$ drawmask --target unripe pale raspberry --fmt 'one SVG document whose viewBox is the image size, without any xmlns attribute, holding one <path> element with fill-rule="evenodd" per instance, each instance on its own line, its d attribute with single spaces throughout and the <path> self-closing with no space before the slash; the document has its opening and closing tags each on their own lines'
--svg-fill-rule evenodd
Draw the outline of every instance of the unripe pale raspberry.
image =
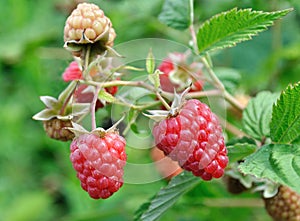
<svg viewBox="0 0 300 221">
<path fill-rule="evenodd" d="M 67 19 L 64 29 L 64 41 L 66 42 L 71 41 L 75 43 L 94 43 L 98 41 L 102 41 L 105 46 L 108 43 L 111 46 L 115 37 L 115 33 L 112 27 L 110 19 L 105 16 L 103 11 L 96 5 L 91 3 L 80 3 Z"/>
<path fill-rule="evenodd" d="M 105 199 L 109 197 L 123 185 L 123 169 L 125 165 L 127 157 L 125 151 L 125 147 L 126 143 L 125 139 L 116 132 L 108 132 L 103 135 L 99 136 L 95 134 L 83 134 L 73 140 L 70 147 L 71 153 L 70 158 L 74 168 L 77 172 L 77 176 L 81 182 L 81 186 L 92 198 L 97 199 L 101 198 Z"/>
<path fill-rule="evenodd" d="M 266 209 L 270 216 L 276 221 L 300 221 L 300 194 L 297 193 L 288 187 L 286 186 L 280 186 L 278 190 L 278 192 L 274 197 L 270 198 L 264 198 L 265 206 Z"/>
<path fill-rule="evenodd" d="M 160 149 L 173 160 L 178 162 L 183 169 L 193 172 L 194 175 L 200 177 L 205 180 L 210 180 L 213 178 L 220 178 L 224 173 L 224 169 L 228 164 L 227 150 L 224 143 L 224 139 L 222 133 L 222 129 L 215 114 L 211 112 L 211 111 L 207 105 L 195 99 L 192 99 L 185 102 L 181 108 L 175 116 L 171 116 L 155 125 L 153 129 L 153 134 L 156 146 Z"/>
<path fill-rule="evenodd" d="M 72 140 L 74 138 L 74 134 L 70 131 L 66 129 L 63 128 L 68 127 L 72 127 L 71 121 L 69 120 L 61 120 L 57 118 L 52 118 L 52 119 L 45 121 L 43 121 L 44 130 L 49 137 L 57 140 L 64 141 Z"/>
</svg>

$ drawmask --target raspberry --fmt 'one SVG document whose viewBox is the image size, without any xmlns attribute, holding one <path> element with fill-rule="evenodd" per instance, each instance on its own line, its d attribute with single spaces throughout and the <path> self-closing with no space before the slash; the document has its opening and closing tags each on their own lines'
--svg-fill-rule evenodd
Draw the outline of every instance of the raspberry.
<svg viewBox="0 0 300 221">
<path fill-rule="evenodd" d="M 278 192 L 274 197 L 270 198 L 264 198 L 265 206 L 266 209 L 269 214 L 274 220 L 279 221 L 300 221 L 300 194 L 297 193 L 286 186 L 280 186 L 278 190 Z"/>
<path fill-rule="evenodd" d="M 74 134 L 70 131 L 66 129 L 63 128 L 68 127 L 72 127 L 71 121 L 69 120 L 61 120 L 55 117 L 56 118 L 49 119 L 51 120 L 43 121 L 44 130 L 49 137 L 57 140 L 66 141 L 71 140 L 74 138 Z"/>
<path fill-rule="evenodd" d="M 79 67 L 76 61 L 72 61 L 69 65 L 65 70 L 62 76 L 63 80 L 66 82 L 74 80 L 78 80 L 82 79 L 82 71 Z"/>
<path fill-rule="evenodd" d="M 117 132 L 108 132 L 100 136 L 92 133 L 88 134 L 83 134 L 73 140 L 70 147 L 71 153 L 70 158 L 74 168 L 77 172 L 77 176 L 81 182 L 81 186 L 92 198 L 97 199 L 101 198 L 105 199 L 109 197 L 123 185 L 123 169 L 125 165 L 127 156 L 126 157 L 125 148 L 126 142 L 124 138 L 120 136 Z"/>
<path fill-rule="evenodd" d="M 110 19 L 105 16 L 104 13 L 97 5 L 89 3 L 80 3 L 67 19 L 64 29 L 64 42 L 70 41 L 74 41 L 77 43 L 94 43 L 100 40 L 103 42 L 105 46 L 107 42 L 111 46 L 113 41 L 115 37 L 115 33 L 114 30 L 110 30 L 112 25 Z M 107 32 L 109 36 L 105 36 Z"/>
<path fill-rule="evenodd" d="M 190 171 L 196 176 L 198 176 L 205 180 L 210 180 L 213 178 L 220 178 L 224 173 L 224 169 L 228 164 L 227 150 L 224 144 L 224 139 L 222 133 L 222 129 L 215 114 L 211 112 L 211 111 L 207 105 L 195 99 L 192 99 L 185 102 L 175 116 L 170 116 L 156 124 L 153 129 L 153 134 L 156 146 L 160 149 L 173 160 L 178 162 L 183 169 Z"/>
</svg>

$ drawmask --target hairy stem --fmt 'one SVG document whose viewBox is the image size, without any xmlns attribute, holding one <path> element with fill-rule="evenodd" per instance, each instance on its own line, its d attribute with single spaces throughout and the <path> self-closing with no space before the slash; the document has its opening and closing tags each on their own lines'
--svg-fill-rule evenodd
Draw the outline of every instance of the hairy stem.
<svg viewBox="0 0 300 221">
<path fill-rule="evenodd" d="M 148 84 L 143 81 L 131 81 L 115 80 L 107 82 L 100 82 L 90 81 L 80 80 L 80 83 L 94 86 L 98 86 L 104 88 L 114 86 L 124 86 L 139 87 L 144 88 L 150 91 L 154 94 L 156 94 L 157 90 L 152 85 Z M 193 98 L 207 97 L 216 96 L 223 96 L 223 92 L 217 89 L 212 90 L 195 92 L 189 92 L 186 97 Z M 173 100 L 174 96 L 174 94 L 169 92 L 161 91 L 160 94 L 163 98 L 165 98 L 169 100 Z"/>
<path fill-rule="evenodd" d="M 90 57 L 91 45 L 88 44 L 85 48 L 84 59 L 83 57 L 84 62 L 83 69 L 83 78 L 86 79 L 88 78 L 86 77 L 90 74 L 88 73 L 89 67 L 88 69 L 90 61 L 89 60 Z"/>
<path fill-rule="evenodd" d="M 168 110 L 170 110 L 171 107 L 169 105 L 161 95 L 159 92 L 156 92 L 156 95 L 159 100 L 160 100 L 164 107 Z"/>
</svg>

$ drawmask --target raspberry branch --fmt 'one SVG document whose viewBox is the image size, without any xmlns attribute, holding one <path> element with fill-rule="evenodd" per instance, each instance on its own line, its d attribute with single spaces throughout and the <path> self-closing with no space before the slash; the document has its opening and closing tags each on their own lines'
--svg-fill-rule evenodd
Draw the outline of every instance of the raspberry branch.
<svg viewBox="0 0 300 221">
<path fill-rule="evenodd" d="M 107 82 L 98 82 L 86 80 L 80 80 L 80 83 L 88 85 L 97 86 L 99 86 L 103 88 L 115 86 L 126 86 L 139 87 L 144 88 L 156 94 L 157 90 L 153 86 L 142 81 L 131 81 L 115 80 Z M 222 95 L 221 91 L 217 89 L 214 89 L 214 90 L 191 92 L 187 93 L 187 97 L 192 98 L 209 97 Z M 175 94 L 164 91 L 161 91 L 160 94 L 163 97 L 169 100 L 173 100 Z"/>
</svg>

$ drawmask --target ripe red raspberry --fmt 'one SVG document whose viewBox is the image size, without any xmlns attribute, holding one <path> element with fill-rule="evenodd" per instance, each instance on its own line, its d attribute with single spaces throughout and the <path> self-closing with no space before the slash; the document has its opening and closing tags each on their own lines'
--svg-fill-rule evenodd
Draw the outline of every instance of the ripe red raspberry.
<svg viewBox="0 0 300 221">
<path fill-rule="evenodd" d="M 112 46 L 115 35 L 116 37 L 114 30 L 109 30 L 113 28 L 110 19 L 105 16 L 104 13 L 97 5 L 89 3 L 80 3 L 67 19 L 64 29 L 64 42 L 72 41 L 76 43 L 94 43 L 100 40 L 104 45 L 109 44 L 107 45 Z"/>
<path fill-rule="evenodd" d="M 82 71 L 79 67 L 76 61 L 72 61 L 69 65 L 65 70 L 63 74 L 62 75 L 63 80 L 66 82 L 75 80 L 79 80 L 82 79 Z"/>
<path fill-rule="evenodd" d="M 266 209 L 270 216 L 276 221 L 300 221 L 300 194 L 297 193 L 286 186 L 280 186 L 278 190 L 278 192 L 274 197 L 270 198 L 264 198 L 265 206 Z"/>
<path fill-rule="evenodd" d="M 115 131 L 113 132 L 108 132 L 103 135 L 99 136 L 93 133 L 80 135 L 81 136 L 75 138 L 71 144 L 70 148 L 71 152 L 70 158 L 74 168 L 77 172 L 77 176 L 81 182 L 81 186 L 92 198 L 97 199 L 101 198 L 105 199 L 109 197 L 118 190 L 123 184 L 123 169 L 125 165 L 127 157 L 125 151 L 126 140 Z"/>
<path fill-rule="evenodd" d="M 72 127 L 71 121 L 69 120 L 61 120 L 55 117 L 49 120 L 43 121 L 44 130 L 49 137 L 57 140 L 64 141 L 72 140 L 74 138 L 74 134 L 70 131 L 66 129 L 63 128 L 68 127 Z"/>
<path fill-rule="evenodd" d="M 205 180 L 210 180 L 213 178 L 220 178 L 224 173 L 224 169 L 228 164 L 227 150 L 224 144 L 224 139 L 222 133 L 222 129 L 215 114 L 211 112 L 211 111 L 207 105 L 195 99 L 191 99 L 184 103 L 175 116 L 170 116 L 156 124 L 153 129 L 153 134 L 156 146 L 160 149 L 173 160 L 178 162 L 183 169 L 193 172 L 194 175 L 200 177 Z"/>
</svg>

